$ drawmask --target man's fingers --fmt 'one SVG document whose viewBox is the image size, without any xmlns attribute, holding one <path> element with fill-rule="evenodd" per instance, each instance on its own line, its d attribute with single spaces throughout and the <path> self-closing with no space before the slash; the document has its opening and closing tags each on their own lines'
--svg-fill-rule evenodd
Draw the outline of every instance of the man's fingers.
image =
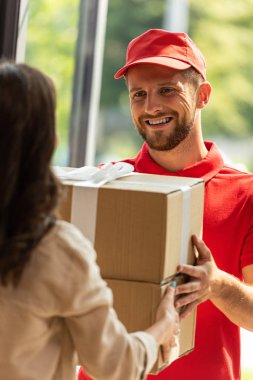
<svg viewBox="0 0 253 380">
<path fill-rule="evenodd" d="M 192 303 L 187 305 L 183 307 L 181 312 L 180 313 L 180 320 L 181 320 L 187 317 L 198 304 L 199 304 L 198 301 L 194 301 L 196 302 L 192 302 Z"/>
<path fill-rule="evenodd" d="M 205 272 L 201 266 L 195 266 L 184 264 L 179 264 L 177 267 L 177 272 L 186 274 L 191 277 L 198 279 L 202 279 L 205 275 Z"/>
<path fill-rule="evenodd" d="M 195 292 L 201 289 L 200 282 L 199 280 L 192 280 L 191 282 L 183 284 L 177 286 L 175 293 L 176 295 L 192 293 L 193 292 Z"/>
<path fill-rule="evenodd" d="M 203 260 L 208 261 L 212 260 L 212 257 L 211 252 L 204 242 L 204 241 L 200 239 L 195 235 L 193 235 L 192 240 L 193 243 L 197 249 L 199 256 L 198 260 Z"/>
<path fill-rule="evenodd" d="M 177 309 L 192 303 L 195 302 L 198 304 L 206 300 L 207 294 L 205 291 L 200 291 L 196 292 L 190 293 L 177 299 L 175 303 L 175 306 Z"/>
</svg>

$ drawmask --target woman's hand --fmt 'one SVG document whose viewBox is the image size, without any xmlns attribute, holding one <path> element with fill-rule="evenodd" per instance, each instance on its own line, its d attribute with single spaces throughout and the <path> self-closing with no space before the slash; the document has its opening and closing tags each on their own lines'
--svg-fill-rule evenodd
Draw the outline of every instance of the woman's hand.
<svg viewBox="0 0 253 380">
<path fill-rule="evenodd" d="M 177 311 L 174 306 L 175 300 L 175 289 L 176 283 L 174 282 L 167 287 L 162 300 L 158 308 L 157 313 L 157 321 L 161 321 L 163 320 L 167 323 L 168 327 L 164 332 L 162 339 L 161 345 L 162 347 L 162 351 L 163 361 L 166 362 L 169 360 L 169 355 L 171 348 L 175 346 L 178 342 L 178 338 L 180 330 L 179 325 L 179 315 Z"/>
<path fill-rule="evenodd" d="M 166 288 L 162 299 L 158 307 L 156 315 L 156 321 L 150 328 L 145 331 L 151 333 L 161 347 L 162 351 L 163 361 L 166 362 L 169 360 L 169 354 L 171 349 L 176 343 L 179 332 L 179 315 L 174 305 L 175 297 L 175 287 L 174 289 L 175 284 L 171 285 Z"/>
</svg>

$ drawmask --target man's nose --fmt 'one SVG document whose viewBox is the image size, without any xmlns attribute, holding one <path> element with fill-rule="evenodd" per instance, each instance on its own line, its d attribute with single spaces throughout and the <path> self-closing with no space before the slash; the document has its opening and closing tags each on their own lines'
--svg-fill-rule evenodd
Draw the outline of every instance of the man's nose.
<svg viewBox="0 0 253 380">
<path fill-rule="evenodd" d="M 162 106 L 158 99 L 157 98 L 154 94 L 148 94 L 146 98 L 145 107 L 145 112 L 151 115 L 154 115 L 162 111 Z"/>
</svg>

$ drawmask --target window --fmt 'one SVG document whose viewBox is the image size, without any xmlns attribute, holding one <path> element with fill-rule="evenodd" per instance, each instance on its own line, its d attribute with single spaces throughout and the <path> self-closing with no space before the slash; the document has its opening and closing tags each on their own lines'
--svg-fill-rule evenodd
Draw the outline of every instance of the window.
<svg viewBox="0 0 253 380">
<path fill-rule="evenodd" d="M 56 86 L 57 94 L 57 125 L 60 142 L 56 151 L 54 160 L 56 164 L 66 166 L 68 162 L 69 147 L 68 146 L 69 126 L 72 97 L 72 84 L 74 71 L 75 57 L 75 51 L 77 35 L 79 0 L 38 0 L 29 2 L 29 10 L 25 59 L 26 63 L 36 66 L 49 75 L 53 80 Z"/>
</svg>

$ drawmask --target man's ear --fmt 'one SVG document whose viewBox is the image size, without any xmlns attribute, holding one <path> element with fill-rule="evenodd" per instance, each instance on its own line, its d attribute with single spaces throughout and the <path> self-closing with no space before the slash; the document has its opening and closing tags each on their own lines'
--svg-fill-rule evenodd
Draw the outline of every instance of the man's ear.
<svg viewBox="0 0 253 380">
<path fill-rule="evenodd" d="M 197 108 L 201 109 L 205 107 L 208 104 L 211 92 L 211 86 L 209 82 L 205 81 L 206 82 L 201 83 L 198 90 L 197 101 Z"/>
</svg>

